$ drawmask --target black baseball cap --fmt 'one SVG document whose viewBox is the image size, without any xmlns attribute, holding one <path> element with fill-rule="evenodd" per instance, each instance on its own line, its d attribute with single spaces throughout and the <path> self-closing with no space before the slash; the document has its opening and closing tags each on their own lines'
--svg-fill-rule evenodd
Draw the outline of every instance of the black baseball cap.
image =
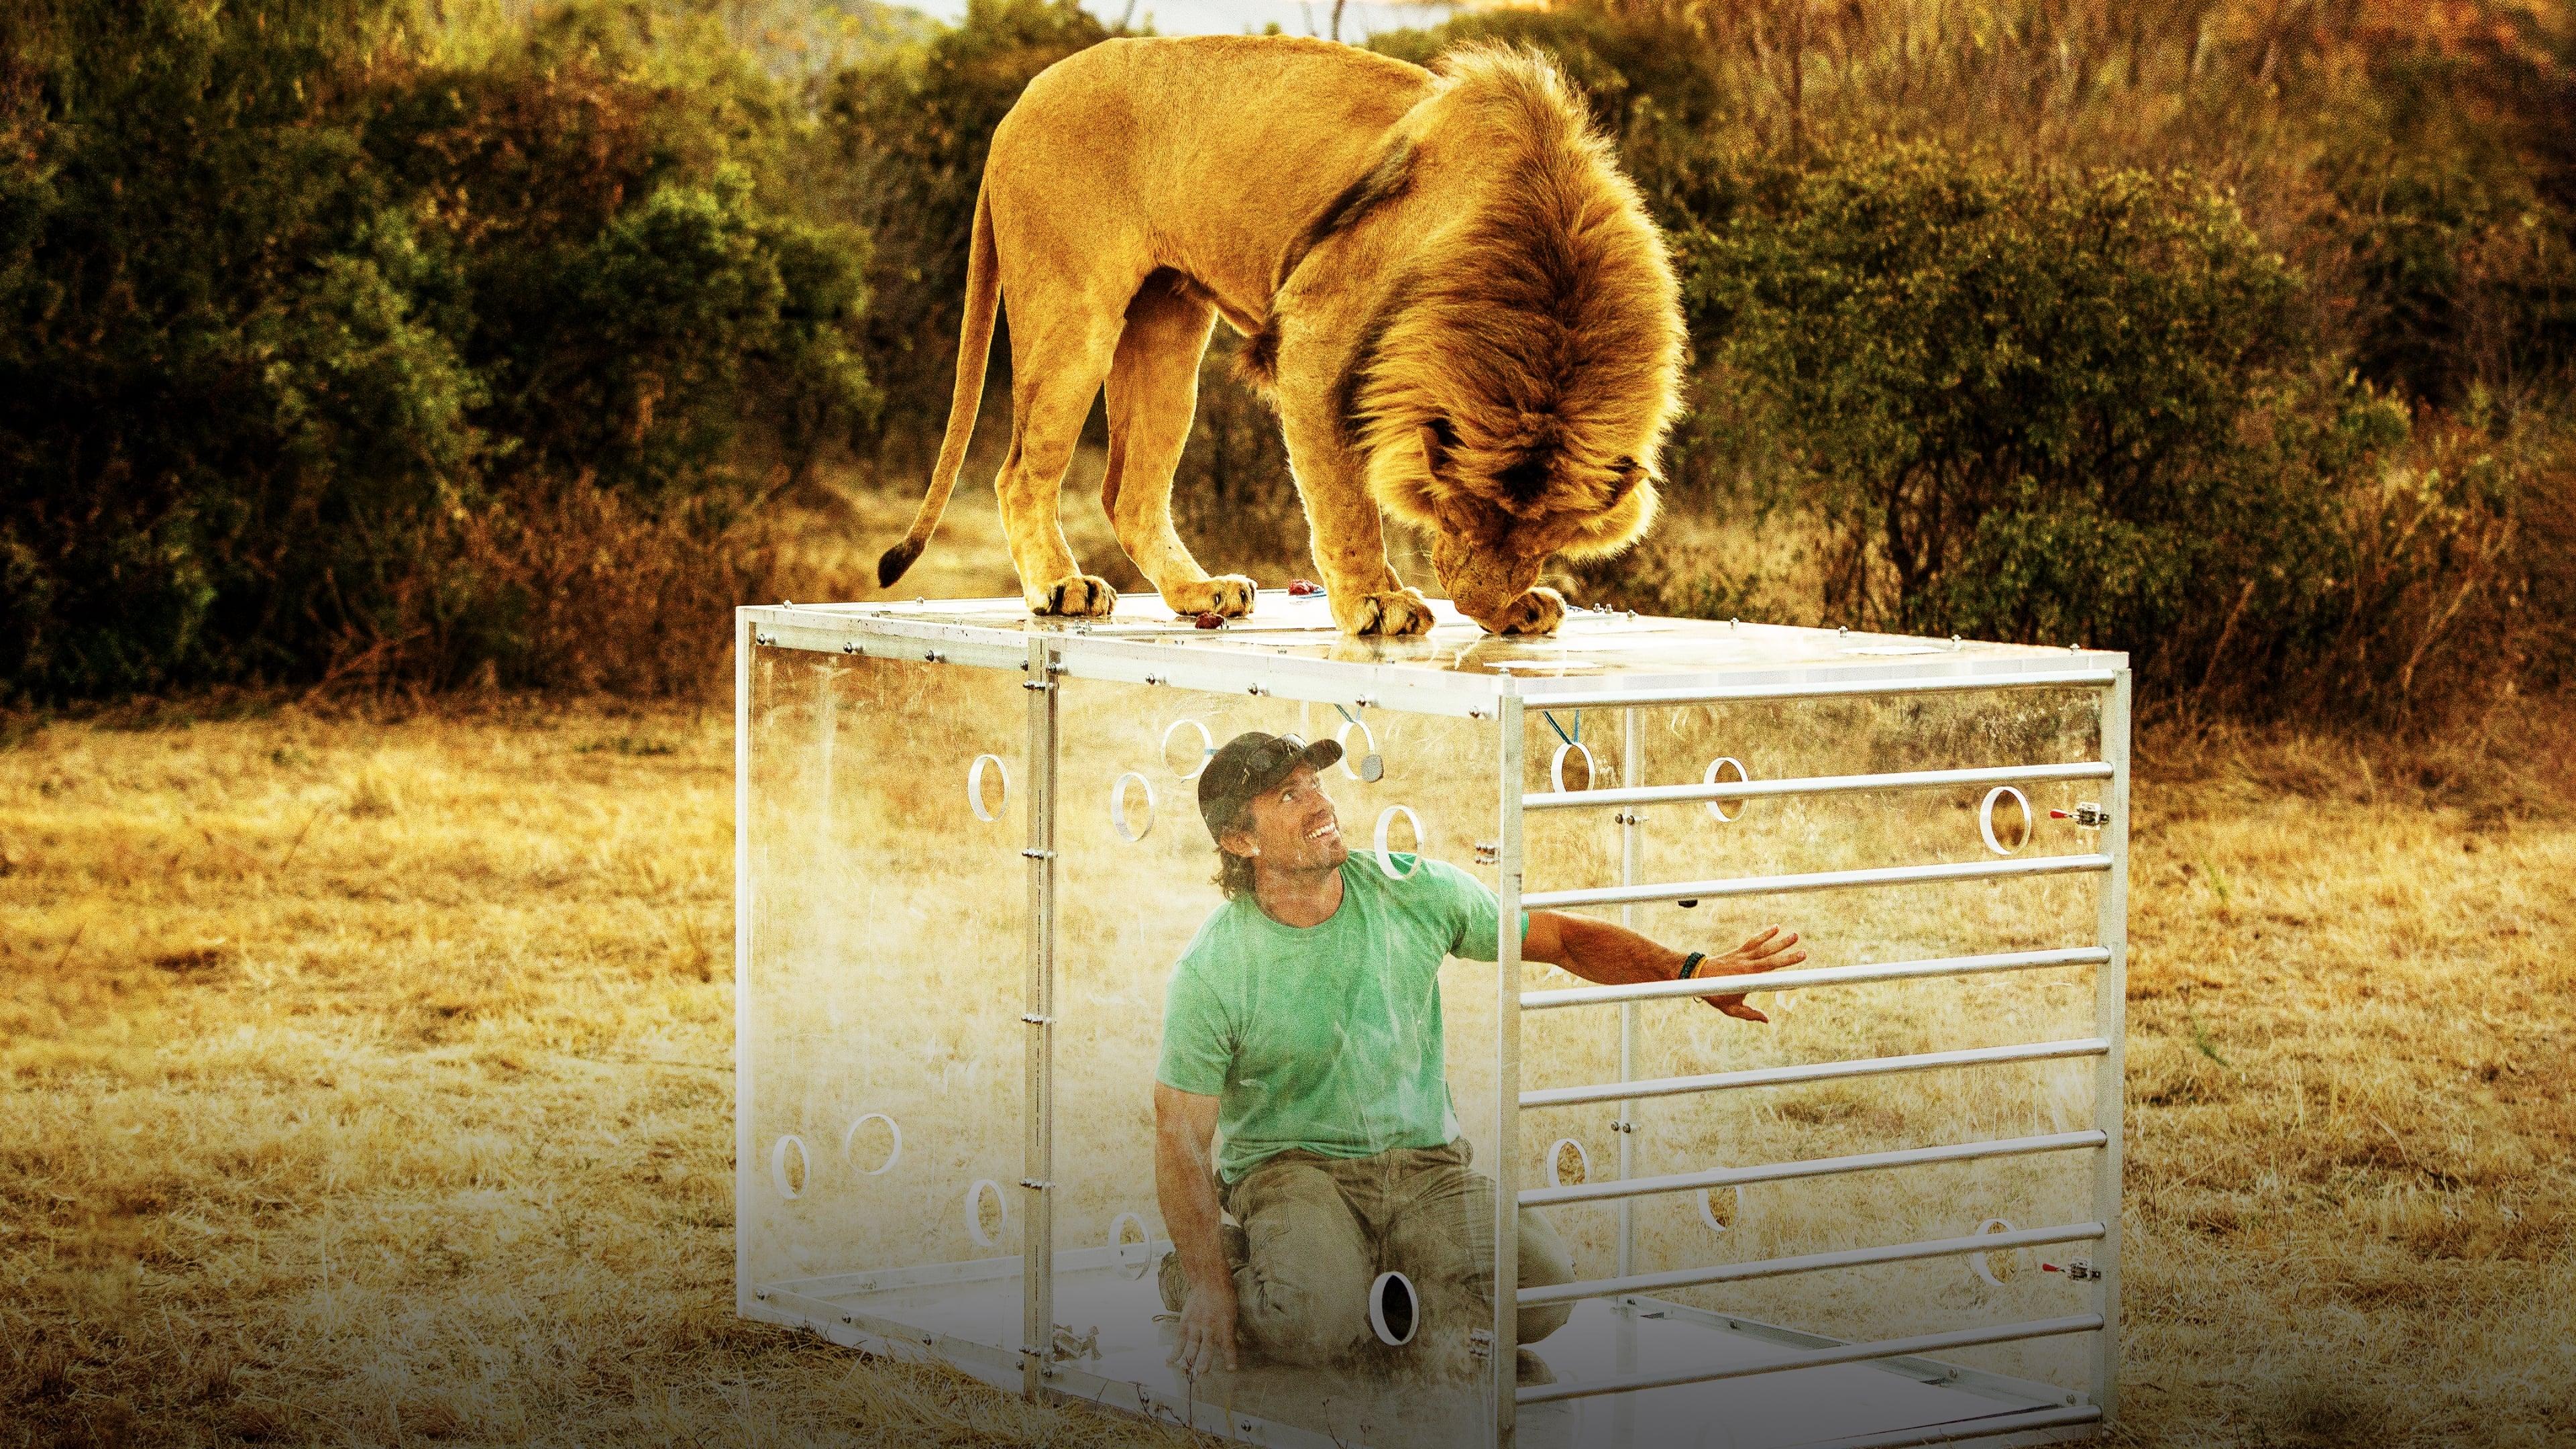
<svg viewBox="0 0 2576 1449">
<path fill-rule="evenodd" d="M 1251 799 L 1276 785 L 1302 763 L 1319 771 L 1339 761 L 1345 752 L 1339 743 L 1330 739 L 1309 743 L 1294 734 L 1276 735 L 1250 730 L 1231 739 L 1216 752 L 1198 778 L 1198 803 L 1212 836 L 1217 836 Z"/>
</svg>

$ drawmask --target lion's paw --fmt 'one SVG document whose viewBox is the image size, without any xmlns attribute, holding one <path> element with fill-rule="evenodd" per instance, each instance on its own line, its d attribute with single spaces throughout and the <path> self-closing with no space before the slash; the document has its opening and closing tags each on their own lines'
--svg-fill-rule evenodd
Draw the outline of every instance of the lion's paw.
<svg viewBox="0 0 2576 1449">
<path fill-rule="evenodd" d="M 1195 583 L 1180 585 L 1163 592 L 1163 601 L 1177 613 L 1186 617 L 1211 612 L 1227 618 L 1243 617 L 1253 612 L 1257 585 L 1253 579 L 1240 575 L 1220 575 Z"/>
<path fill-rule="evenodd" d="M 1547 635 L 1555 632 L 1566 610 L 1563 595 L 1551 588 L 1537 587 L 1526 592 L 1506 605 L 1493 623 L 1494 632 L 1505 635 Z"/>
<path fill-rule="evenodd" d="M 1105 579 L 1090 575 L 1074 575 L 1054 582 L 1037 591 L 1030 599 L 1031 611 L 1044 615 L 1084 618 L 1106 617 L 1114 610 L 1117 592 Z"/>
<path fill-rule="evenodd" d="M 1412 636 L 1429 632 L 1435 622 L 1432 606 L 1416 588 L 1402 587 L 1395 590 L 1360 595 L 1344 622 L 1344 632 L 1355 635 Z"/>
</svg>

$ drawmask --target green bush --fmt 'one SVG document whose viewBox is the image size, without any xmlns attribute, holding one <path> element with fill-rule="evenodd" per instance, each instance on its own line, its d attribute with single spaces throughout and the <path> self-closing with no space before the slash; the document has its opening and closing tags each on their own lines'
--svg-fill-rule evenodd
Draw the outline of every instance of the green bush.
<svg viewBox="0 0 2576 1449">
<path fill-rule="evenodd" d="M 1747 403 L 1744 421 L 1785 464 L 1767 483 L 1820 513 L 1833 533 L 1825 602 L 1839 617 L 1912 631 L 2126 648 L 2150 665 L 2251 580 L 2257 617 L 2285 624 L 2303 614 L 2305 591 L 2331 564 L 2336 502 L 2405 431 L 2405 415 L 2363 392 L 2317 382 L 2294 275 L 2249 231 L 2225 196 L 2181 175 L 2038 173 L 1915 147 L 1796 168 L 1748 166 L 1720 221 L 1687 242 L 1694 337 Z"/>
<path fill-rule="evenodd" d="M 433 682 L 534 655 L 513 639 L 471 524 L 568 490 L 611 489 L 644 510 L 715 529 L 772 465 L 794 476 L 848 431 L 873 400 L 855 351 L 864 249 L 857 234 L 783 216 L 760 195 L 796 142 L 785 106 L 737 52 L 630 8 L 579 8 L 544 19 L 472 65 L 440 64 L 404 34 L 399 0 L 259 0 L 213 8 L 167 0 L 56 0 L 0 20 L 10 62 L 0 92 L 0 501 L 0 692 L 50 700 L 214 681 L 310 679 L 393 660 Z M 492 618 L 473 631 L 433 627 L 480 609 Z"/>
</svg>

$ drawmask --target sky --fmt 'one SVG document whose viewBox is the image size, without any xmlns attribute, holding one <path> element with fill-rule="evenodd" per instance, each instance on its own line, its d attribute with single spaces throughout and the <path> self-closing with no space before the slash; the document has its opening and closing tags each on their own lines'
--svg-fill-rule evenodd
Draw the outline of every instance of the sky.
<svg viewBox="0 0 2576 1449">
<path fill-rule="evenodd" d="M 1323 35 L 1329 33 L 1332 0 L 1134 0 L 1133 22 L 1141 26 L 1150 18 L 1158 34 L 1225 34 L 1262 31 L 1273 20 L 1287 33 Z M 1448 4 L 1369 3 L 1365 0 L 1349 0 L 1344 9 L 1341 39 L 1357 40 L 1377 31 L 1426 27 L 1446 20 L 1451 8 Z M 966 0 L 908 0 L 912 7 L 952 23 L 963 17 Z M 1126 0 L 1083 0 L 1085 8 L 1109 23 L 1116 23 L 1126 11 Z"/>
</svg>

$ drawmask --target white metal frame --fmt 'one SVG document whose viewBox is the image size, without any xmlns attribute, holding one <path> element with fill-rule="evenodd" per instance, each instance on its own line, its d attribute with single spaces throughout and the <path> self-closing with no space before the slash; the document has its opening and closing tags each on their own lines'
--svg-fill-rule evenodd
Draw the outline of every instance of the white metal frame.
<svg viewBox="0 0 2576 1449">
<path fill-rule="evenodd" d="M 1920 1366 L 1919 1354 L 2033 1337 L 2092 1333 L 2091 1388 L 2082 1400 L 1974 1421 L 1980 1442 L 2043 1442 L 2117 1420 L 2130 686 L 2124 659 L 2095 655 L 2070 669 L 2031 652 L 1730 671 L 1721 679 L 1629 680 L 1609 689 L 1584 680 L 1176 647 L 1197 639 L 957 622 L 884 606 L 742 608 L 736 620 L 737 1033 L 749 1029 L 756 886 L 750 840 L 752 660 L 763 646 L 1023 672 L 1029 696 L 1026 808 L 1028 876 L 1023 1253 L 1007 1258 L 759 1284 L 738 1241 L 736 1306 L 743 1315 L 808 1325 L 841 1342 L 923 1351 L 1033 1397 L 1076 1397 L 1268 1444 L 1321 1442 L 1312 1435 L 1078 1372 L 1053 1357 L 1053 1275 L 1087 1267 L 1107 1250 L 1055 1251 L 1052 1233 L 1056 759 L 1061 681 L 1091 679 L 1392 709 L 1488 721 L 1497 745 L 1499 934 L 1495 978 L 1499 1150 L 1495 1154 L 1495 1303 L 1489 1359 L 1495 1445 L 1512 1445 L 1520 1406 L 1846 1362 Z M 2067 873 L 2104 872 L 2094 945 L 1769 973 L 1759 989 L 1773 992 L 2089 964 L 2096 970 L 2095 1036 L 2072 1040 L 1637 1081 L 1636 1010 L 1643 1001 L 1726 994 L 1726 979 L 1523 992 L 1517 923 L 1522 909 L 1615 906 L 1628 924 L 1638 903 Z M 1639 708 L 2005 690 L 2039 687 L 2100 689 L 2101 761 L 1668 786 L 1640 784 Z M 1640 805 L 2013 783 L 2102 780 L 2106 819 L 2096 853 L 1664 883 L 1639 881 Z M 1632 1153 L 1633 1103 L 1644 1098 L 1917 1071 L 2082 1058 L 2095 1061 L 2094 1129 L 1639 1178 Z M 1633 1199 L 1647 1195 L 2063 1150 L 2093 1154 L 2093 1220 L 2057 1226 L 1638 1275 Z M 2091 1313 L 1855 1344 L 1739 1321 L 1639 1295 L 1658 1290 L 2068 1242 L 2098 1243 Z M 1520 1307 L 1605 1297 L 1646 1316 L 1674 1316 L 1768 1336 L 1798 1350 L 1757 1364 L 1519 1388 L 1513 1366 Z M 1017 1274 L 1024 1279 L 1022 1341 L 1015 1354 L 922 1331 L 836 1304 L 828 1295 Z M 1616 1277 L 1516 1292 L 1520 1207 L 1600 1199 L 1618 1206 Z M 1527 810 L 1613 808 L 1622 827 L 1619 886 L 1529 893 L 1522 881 Z M 1595 1005 L 1619 1008 L 1618 1078 L 1612 1083 L 1522 1091 L 1520 1013 Z M 1524 1108 L 1615 1102 L 1616 1175 L 1605 1182 L 1521 1188 L 1519 1112 Z M 1524 792 L 1528 710 L 1619 710 L 1620 783 L 1605 790 Z M 737 1208 L 755 1194 L 754 1070 L 737 1058 Z M 1877 1449 L 1949 1439 L 1957 1424 L 1843 1440 L 1845 1449 Z M 1944 1378 L 1980 1377 L 1942 1365 Z"/>
</svg>

